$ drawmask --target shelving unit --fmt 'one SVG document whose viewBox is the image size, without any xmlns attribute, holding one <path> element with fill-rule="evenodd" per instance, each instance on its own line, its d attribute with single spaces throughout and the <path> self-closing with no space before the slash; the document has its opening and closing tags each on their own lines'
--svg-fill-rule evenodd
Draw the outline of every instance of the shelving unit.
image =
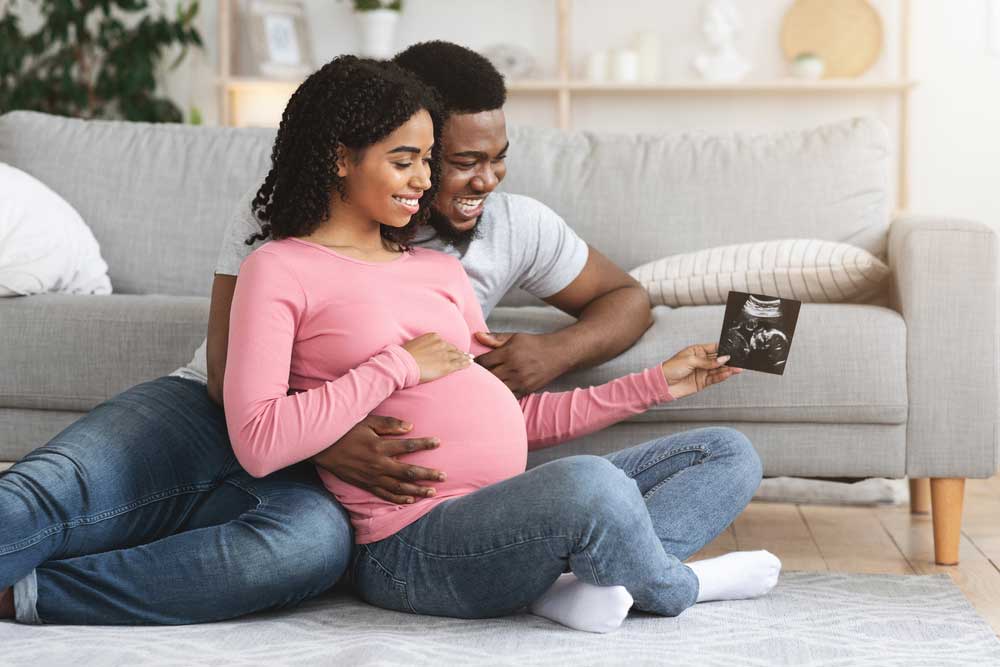
<svg viewBox="0 0 1000 667">
<path fill-rule="evenodd" d="M 654 83 L 631 83 L 597 82 L 573 79 L 570 39 L 570 27 L 572 19 L 572 0 L 555 0 L 557 12 L 557 70 L 555 78 L 534 80 L 508 81 L 507 87 L 510 94 L 552 95 L 556 106 L 557 127 L 571 130 L 572 102 L 574 96 L 635 94 L 669 96 L 680 95 L 730 96 L 761 95 L 817 95 L 840 94 L 893 95 L 898 97 L 898 144 L 899 148 L 897 200 L 898 209 L 905 209 L 908 203 L 909 95 L 918 82 L 909 79 L 909 34 L 910 0 L 900 0 L 899 25 L 899 66 L 898 79 L 827 79 L 816 81 L 781 79 L 721 84 L 694 80 Z M 234 97 L 242 91 L 286 91 L 289 96 L 298 85 L 299 81 L 277 81 L 233 75 L 231 61 L 232 43 L 233 0 L 219 0 L 220 96 L 220 117 L 226 126 L 234 123 Z"/>
</svg>

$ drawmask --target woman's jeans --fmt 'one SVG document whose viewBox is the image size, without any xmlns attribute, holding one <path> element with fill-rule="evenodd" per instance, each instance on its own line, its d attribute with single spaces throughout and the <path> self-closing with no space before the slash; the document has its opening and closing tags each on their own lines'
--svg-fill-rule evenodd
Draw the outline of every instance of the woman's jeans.
<svg viewBox="0 0 1000 667">
<path fill-rule="evenodd" d="M 29 623 L 97 624 L 183 624 L 227 619 L 260 610 L 290 606 L 331 588 L 346 570 L 354 541 L 347 513 L 320 482 L 311 462 L 302 463 L 257 480 L 243 471 L 232 453 L 223 412 L 208 396 L 205 385 L 178 377 L 163 377 L 132 388 L 103 403 L 0 475 L 0 589 L 14 584 L 17 621 Z"/>
<path fill-rule="evenodd" d="M 511 613 L 538 599 L 562 573 L 571 570 L 579 579 L 600 586 L 623 585 L 639 610 L 674 617 L 695 602 L 699 588 L 696 574 L 682 562 L 722 532 L 749 502 L 761 479 L 761 462 L 746 436 L 729 428 L 703 428 L 669 436 L 602 457 L 582 455 L 555 460 L 469 494 L 443 502 L 427 514 L 388 538 L 357 547 L 350 574 L 361 597 L 373 604 L 398 611 L 465 618 L 495 617 Z"/>
</svg>

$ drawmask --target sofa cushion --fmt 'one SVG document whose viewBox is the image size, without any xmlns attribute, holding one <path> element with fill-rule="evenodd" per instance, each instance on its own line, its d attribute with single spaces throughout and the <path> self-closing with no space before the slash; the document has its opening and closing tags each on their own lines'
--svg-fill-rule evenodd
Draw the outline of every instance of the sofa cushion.
<svg viewBox="0 0 1000 667">
<path fill-rule="evenodd" d="M 627 134 L 520 127 L 509 128 L 511 146 L 503 189 L 537 198 L 558 212 L 581 237 L 625 270 L 670 255 L 725 245 L 785 238 L 809 238 L 849 243 L 883 257 L 892 203 L 890 182 L 892 151 L 887 127 L 875 119 L 858 118 L 804 130 L 771 132 Z M 520 290 L 512 290 L 500 305 L 539 304 Z"/>
<path fill-rule="evenodd" d="M 208 296 L 225 227 L 240 196 L 263 179 L 269 164 L 275 130 L 218 128 L 111 121 L 86 121 L 19 110 L 0 116 L 0 160 L 29 173 L 55 191 L 80 213 L 99 243 L 116 294 L 163 294 Z"/>
<path fill-rule="evenodd" d="M 656 406 L 630 421 L 755 422 L 803 422 L 903 424 L 907 419 L 906 356 L 906 326 L 899 314 L 887 308 L 856 304 L 807 304 L 802 304 L 785 373 L 781 376 L 748 371 L 690 397 Z M 603 383 L 620 376 L 662 362 L 689 344 L 718 342 L 725 308 L 724 304 L 673 309 L 663 306 L 653 308 L 654 324 L 634 346 L 617 357 L 595 368 L 569 373 L 545 389 L 560 390 Z M 495 308 L 488 321 L 491 330 L 539 333 L 561 328 L 574 320 L 567 315 L 548 307 Z"/>
<path fill-rule="evenodd" d="M 0 296 L 25 295 L 49 292 L 72 294 L 111 294 L 107 265 L 101 256 L 98 244 L 92 233 L 76 211 L 64 200 L 44 184 L 21 170 L 0 162 L 0 278 Z"/>
<path fill-rule="evenodd" d="M 87 411 L 108 398 L 134 385 L 169 373 L 187 362 L 205 335 L 209 306 L 208 299 L 201 297 L 182 297 L 122 295 L 93 296 L 45 294 L 0 300 L 0 369 L 0 407 L 11 408 L 74 411 Z"/>
<path fill-rule="evenodd" d="M 205 298 L 121 295 L 99 296 L 41 295 L 0 300 L 0 339 L 17 343 L 0 347 L 0 406 L 11 408 L 86 411 L 126 388 L 170 372 L 187 361 L 204 336 L 209 302 Z M 886 308 L 854 304 L 802 304 L 786 372 L 783 376 L 746 372 L 694 396 L 657 406 L 631 421 L 687 421 L 840 422 L 898 424 L 906 422 L 905 326 L 899 314 Z M 654 324 L 630 350 L 594 368 L 568 374 L 545 389 L 561 390 L 602 383 L 667 359 L 687 344 L 718 341 L 725 306 L 703 306 L 675 309 L 654 307 Z M 540 333 L 571 324 L 573 318 L 551 307 L 497 308 L 487 321 L 492 330 Z"/>
<path fill-rule="evenodd" d="M 811 239 L 783 239 L 717 247 L 665 257 L 635 268 L 629 272 L 647 291 L 652 304 L 670 306 L 725 304 L 731 290 L 779 297 L 807 302 L 863 302 L 875 293 L 884 292 L 890 273 L 889 267 L 867 251 L 849 244 Z"/>
</svg>

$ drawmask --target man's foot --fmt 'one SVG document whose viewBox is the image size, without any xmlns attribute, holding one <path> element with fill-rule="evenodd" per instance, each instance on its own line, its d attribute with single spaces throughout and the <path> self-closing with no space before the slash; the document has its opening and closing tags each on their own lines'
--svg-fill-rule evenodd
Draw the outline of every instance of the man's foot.
<svg viewBox="0 0 1000 667">
<path fill-rule="evenodd" d="M 761 596 L 770 591 L 777 583 L 781 568 L 781 561 L 767 550 L 728 553 L 719 557 L 687 563 L 699 579 L 699 592 L 696 602 L 745 599 Z"/>
<path fill-rule="evenodd" d="M 13 588 L 9 587 L 0 591 L 0 619 L 13 619 L 15 616 Z"/>
<path fill-rule="evenodd" d="M 624 586 L 597 586 L 580 580 L 572 573 L 565 573 L 537 600 L 529 606 L 531 613 L 544 617 L 574 629 L 597 633 L 608 633 L 619 627 L 633 604 L 633 599 Z"/>
</svg>

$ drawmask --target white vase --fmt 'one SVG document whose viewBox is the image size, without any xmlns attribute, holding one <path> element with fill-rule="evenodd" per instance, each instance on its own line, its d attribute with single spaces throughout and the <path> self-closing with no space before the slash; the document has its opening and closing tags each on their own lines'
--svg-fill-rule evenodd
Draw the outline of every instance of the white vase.
<svg viewBox="0 0 1000 667">
<path fill-rule="evenodd" d="M 639 77 L 641 81 L 648 82 L 658 81 L 660 77 L 660 59 L 661 47 L 659 34 L 649 31 L 643 31 L 638 34 L 636 41 L 636 48 L 639 59 Z"/>
<path fill-rule="evenodd" d="M 607 80 L 609 68 L 608 57 L 608 51 L 598 50 L 589 54 L 586 61 L 586 79 L 593 82 L 603 82 Z"/>
<path fill-rule="evenodd" d="M 825 68 L 824 62 L 821 58 L 814 56 L 801 56 L 792 61 L 790 67 L 790 71 L 794 77 L 809 80 L 818 80 L 822 78 Z"/>
<path fill-rule="evenodd" d="M 355 12 L 361 32 L 361 40 L 360 55 L 364 57 L 383 59 L 390 59 L 395 54 L 395 31 L 399 16 L 399 11 L 387 9 L 377 9 L 379 10 L 361 11 Z"/>
<path fill-rule="evenodd" d="M 633 83 L 639 81 L 639 55 L 635 50 L 627 49 L 617 49 L 612 53 L 611 68 L 612 78 L 615 82 L 624 83 Z"/>
</svg>

